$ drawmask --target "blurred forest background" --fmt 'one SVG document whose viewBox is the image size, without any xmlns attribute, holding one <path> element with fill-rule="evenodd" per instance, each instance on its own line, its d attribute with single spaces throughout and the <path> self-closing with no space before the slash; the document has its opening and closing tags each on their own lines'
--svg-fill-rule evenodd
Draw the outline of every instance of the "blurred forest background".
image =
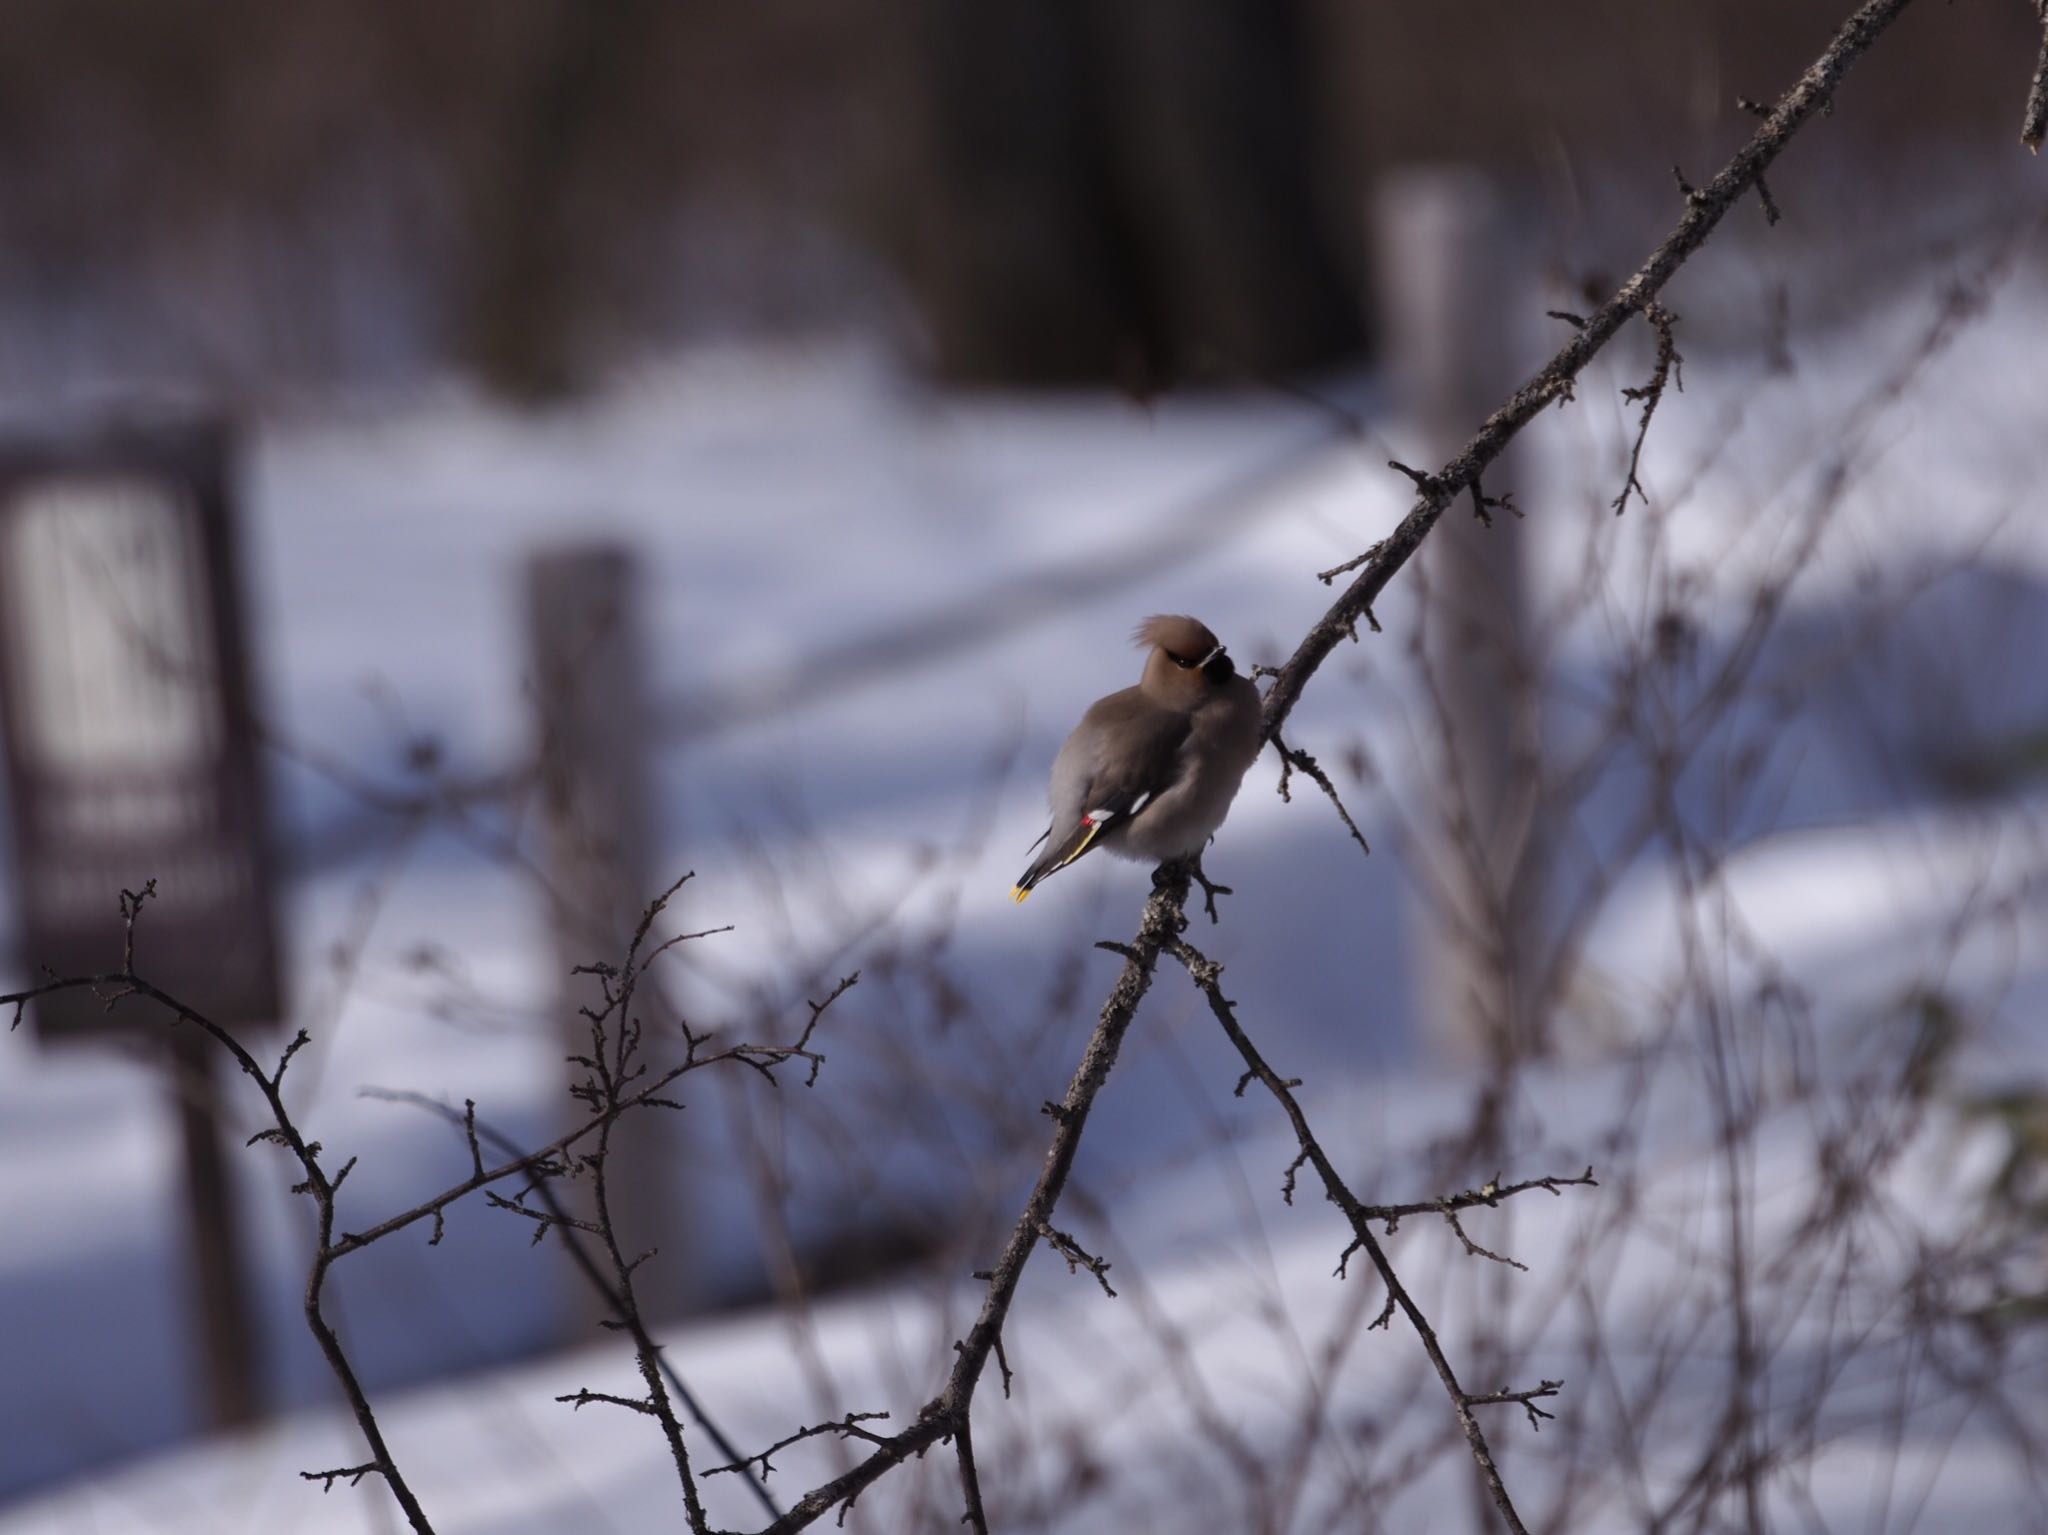
<svg viewBox="0 0 2048 1535">
<path fill-rule="evenodd" d="M 1670 162 L 1705 168 L 1744 131 L 1731 100 L 1767 94 L 1837 20 L 1827 0 L 1729 0 L 1647 7 L 1624 0 L 1408 5 L 1357 0 L 1119 0 L 953 6 L 937 0 L 877 0 L 869 6 L 475 3 L 21 0 L 0 24 L 0 209 L 6 220 L 7 384 L 41 392 L 84 371 L 242 391 L 322 382 L 375 383 L 460 366 L 514 396 L 545 397 L 691 337 L 891 321 L 943 375 L 982 382 L 1118 381 L 1145 391 L 1179 379 L 1299 371 L 1352 355 L 1361 342 L 1360 188 L 1381 168 L 1418 160 L 1482 164 L 1540 190 L 1556 239 L 1579 255 L 1640 239 L 1642 200 L 1663 207 Z M 2024 6 L 1970 0 L 1906 18 L 1902 38 L 1869 62 L 1855 112 L 1814 153 L 1866 195 L 2011 142 L 2006 81 L 2023 78 L 2034 44 Z"/>
</svg>

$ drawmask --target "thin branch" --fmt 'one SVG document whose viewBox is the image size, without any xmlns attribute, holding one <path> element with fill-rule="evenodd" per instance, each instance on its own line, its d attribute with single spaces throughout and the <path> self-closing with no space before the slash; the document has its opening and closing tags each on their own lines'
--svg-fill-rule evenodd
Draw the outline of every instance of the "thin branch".
<svg viewBox="0 0 2048 1535">
<path fill-rule="evenodd" d="M 1152 984 L 1157 956 L 1185 925 L 1184 907 L 1192 878 L 1184 862 L 1161 866 L 1134 942 L 1119 948 L 1125 962 L 1099 1016 L 1066 1093 L 1049 1115 L 1055 1127 L 1040 1175 L 988 1277 L 982 1309 L 967 1337 L 956 1344 L 956 1362 L 941 1394 L 926 1405 L 913 1425 L 879 1445 L 866 1461 L 808 1493 L 761 1535 L 791 1535 L 851 1499 L 895 1466 L 953 1435 L 965 1423 L 975 1390 L 991 1355 L 999 1349 L 1002 1329 L 1027 1262 L 1066 1185 L 1092 1107 L 1110 1073 L 1139 1004 Z"/>
<path fill-rule="evenodd" d="M 638 1306 L 634 1274 L 651 1252 L 628 1258 L 619 1241 L 611 1195 L 611 1151 L 614 1128 L 624 1112 L 625 1088 L 645 1074 L 636 1057 L 642 1031 L 632 1009 L 644 969 L 680 939 L 670 939 L 642 955 L 650 930 L 672 897 L 693 875 L 685 874 L 647 906 L 616 972 L 605 966 L 589 967 L 599 980 L 603 1006 L 581 1010 L 590 1021 L 591 1049 L 580 1091 L 598 1123 L 595 1147 L 581 1160 L 590 1175 L 593 1221 L 587 1224 L 609 1263 L 618 1326 L 630 1336 L 645 1396 L 636 1400 L 584 1391 L 571 1398 L 577 1407 L 598 1399 L 628 1406 L 656 1420 L 671 1455 L 691 1535 L 710 1535 L 683 1430 L 659 1364 L 661 1353 Z M 634 1106 L 668 1102 L 642 1093 Z M 695 1061 L 694 1045 L 684 1059 L 686 1067 Z"/>
<path fill-rule="evenodd" d="M 1092 1274 L 1108 1298 L 1115 1298 L 1117 1293 L 1107 1280 L 1106 1273 L 1110 1266 L 1108 1261 L 1090 1254 L 1071 1236 L 1046 1222 L 1040 1222 L 1037 1233 L 1066 1263 L 1070 1274 L 1084 1270 Z"/>
<path fill-rule="evenodd" d="M 1439 1211 L 1463 1247 L 1468 1256 L 1481 1257 L 1522 1272 L 1528 1272 L 1527 1265 L 1514 1258 L 1487 1248 L 1474 1241 L 1465 1230 L 1455 1210 L 1446 1202 L 1439 1207 Z"/>
<path fill-rule="evenodd" d="M 984 1508 L 977 1469 L 972 1450 L 971 1430 L 967 1419 L 962 1418 L 954 1435 L 957 1462 L 966 1509 L 962 1522 L 967 1523 L 975 1535 L 989 1535 L 989 1527 Z"/>
<path fill-rule="evenodd" d="M 319 1159 L 321 1144 L 307 1141 L 290 1115 L 281 1094 L 281 1077 L 297 1045 L 288 1046 L 275 1073 L 268 1073 L 233 1033 L 132 972 L 134 924 L 152 888 L 147 884 L 141 892 L 123 892 L 124 969 L 111 974 L 63 978 L 0 997 L 0 1005 L 14 1004 L 18 1018 L 21 1005 L 39 996 L 83 988 L 105 998 L 109 1007 L 130 996 L 141 996 L 170 1011 L 174 1026 L 190 1025 L 203 1031 L 231 1056 L 262 1093 L 273 1123 L 259 1138 L 290 1150 L 305 1175 L 292 1189 L 312 1199 L 316 1214 L 316 1249 L 310 1265 L 302 1305 L 303 1315 L 343 1393 L 371 1454 L 371 1460 L 341 1471 L 309 1474 L 329 1489 L 336 1479 L 347 1478 L 352 1485 L 371 1473 L 382 1476 L 416 1535 L 434 1535 L 423 1508 L 398 1469 L 363 1387 L 323 1309 L 325 1279 L 334 1259 L 333 1235 L 336 1181 L 328 1176 Z"/>
<path fill-rule="evenodd" d="M 672 1106 L 662 1094 L 685 1074 L 723 1063 L 745 1065 L 773 1079 L 773 1068 L 789 1058 L 803 1058 L 811 1063 L 810 1081 L 814 1081 L 824 1055 L 801 1046 L 738 1044 L 706 1055 L 695 1050 L 706 1036 L 693 1036 L 691 1051 L 681 1063 L 663 1070 L 635 1092 L 621 1096 L 615 1104 L 540 1147 L 478 1171 L 409 1208 L 361 1231 L 344 1233 L 334 1245 L 333 1258 L 347 1256 L 424 1219 L 437 1218 L 445 1208 L 481 1188 L 523 1174 L 544 1171 L 627 1112 L 643 1106 Z M 801 1039 L 809 1040 L 825 1007 L 858 981 L 858 972 L 841 983 L 825 1004 L 808 1004 L 815 1009 Z M 588 967 L 609 990 L 613 980 L 626 981 L 625 973 L 606 967 Z M 105 977 L 49 984 L 37 991 L 100 983 Z M 0 996 L 0 1006 L 15 999 Z"/>
<path fill-rule="evenodd" d="M 705 1476 L 738 1472 L 758 1462 L 764 1479 L 773 1473 L 771 1457 L 784 1449 L 811 1438 L 832 1434 L 861 1439 L 881 1446 L 890 1442 L 887 1438 L 859 1425 L 869 1421 L 886 1420 L 890 1415 L 885 1411 L 858 1413 L 850 1412 L 842 1419 L 806 1427 L 772 1444 L 762 1451 L 707 1470 Z"/>
<path fill-rule="evenodd" d="M 1323 585 L 1332 585 L 1337 577 L 1360 567 L 1379 557 L 1385 546 L 1383 541 L 1371 546 L 1361 554 L 1330 568 L 1317 572 L 1317 578 Z M 1371 628 L 1376 632 L 1380 632 L 1380 626 L 1368 609 L 1366 614 Z M 1271 675 L 1278 675 L 1278 669 L 1267 668 Z"/>
<path fill-rule="evenodd" d="M 619 1010 L 615 1061 L 605 1063 L 599 1014 L 592 1017 L 600 1048 L 586 1062 L 602 1087 L 587 1086 L 593 1119 L 555 1142 L 494 1169 L 483 1167 L 471 1107 L 465 1111 L 464 1128 L 471 1155 L 471 1176 L 453 1188 L 363 1233 L 335 1234 L 335 1195 L 355 1164 L 352 1158 L 331 1176 L 320 1161 L 321 1145 L 305 1140 L 281 1099 L 284 1073 L 307 1039 L 303 1030 L 287 1045 L 274 1072 L 267 1071 L 229 1031 L 134 973 L 135 923 L 154 887 L 122 892 L 123 965 L 117 972 L 57 979 L 0 998 L 0 1005 L 13 1004 L 17 1020 L 28 1000 L 69 990 L 88 989 L 111 1007 L 133 995 L 153 1000 L 171 1013 L 173 1024 L 193 1024 L 215 1040 L 262 1091 L 273 1122 L 249 1139 L 279 1145 L 294 1154 L 305 1176 L 292 1187 L 315 1204 L 317 1237 L 303 1301 L 306 1321 L 344 1392 L 373 1459 L 343 1471 L 309 1473 L 328 1488 L 339 1478 L 354 1482 L 373 1472 L 383 1477 L 417 1535 L 433 1535 L 424 1510 L 397 1468 L 363 1387 L 322 1309 L 326 1277 L 337 1260 L 419 1220 L 432 1219 L 434 1242 L 442 1235 L 445 1207 L 464 1194 L 523 1171 L 541 1179 L 565 1171 L 568 1149 L 594 1134 L 602 1147 L 618 1117 L 634 1107 L 661 1103 L 660 1091 L 682 1073 L 721 1061 L 738 1061 L 766 1071 L 772 1065 L 747 1054 L 775 1056 L 777 1047 L 738 1046 L 710 1055 L 698 1055 L 695 1040 L 685 1061 L 628 1096 L 622 1086 L 645 1075 L 629 1058 L 639 1027 L 626 1011 L 643 964 L 639 952 L 655 919 L 690 875 L 685 875 L 653 902 L 642 917 L 622 968 L 591 966 L 610 1007 Z M 650 1401 L 677 1455 L 693 1531 L 708 1530 L 681 1452 L 681 1432 L 663 1388 L 656 1346 L 640 1324 L 631 1300 L 630 1276 L 640 1259 L 627 1261 L 612 1242 L 610 1248 L 621 1282 L 626 1329 L 634 1334 Z M 536 1237 L 554 1224 L 579 1224 L 563 1210 L 544 1217 L 513 1200 L 500 1201 L 537 1222 Z M 823 1005 L 815 1005 L 805 1039 L 815 1027 Z M 681 940 L 669 940 L 650 953 L 649 960 Z M 606 1237 L 607 1218 L 592 1229 Z M 833 995 L 834 999 L 853 983 L 850 977 Z M 601 1164 L 602 1150 L 585 1160 Z M 799 1052 L 818 1062 L 816 1052 Z"/>
<path fill-rule="evenodd" d="M 1323 573 L 1326 582 L 1361 563 L 1364 567 L 1304 639 L 1281 670 L 1266 698 L 1263 726 L 1268 740 L 1283 726 L 1309 680 L 1338 643 L 1355 630 L 1395 573 L 1411 559 L 1446 507 L 1493 462 L 1526 425 L 1548 407 L 1568 397 L 1579 374 L 1629 320 L 1644 312 L 1739 199 L 1748 194 L 1796 134 L 1828 105 L 1845 75 L 1913 0 L 1869 0 L 1853 12 L 1791 90 L 1782 97 L 1742 149 L 1690 199 L 1674 229 L 1632 276 L 1576 329 L 1563 347 L 1483 424 L 1458 455 L 1443 467 L 1394 531 L 1358 561 Z"/>
<path fill-rule="evenodd" d="M 1639 480 L 1640 463 L 1652 419 L 1669 386 L 1683 390 L 1681 357 L 1675 343 L 1676 314 L 1661 304 L 1652 302 L 1643 306 L 1643 317 L 1656 334 L 1656 351 L 1651 375 L 1644 385 L 1622 390 L 1623 399 L 1643 405 L 1621 492 L 1611 504 L 1617 516 L 1624 511 L 1631 494 L 1648 499 Z M 1775 209 L 1759 175 L 1756 181 L 1771 219 L 1775 223 Z"/>
<path fill-rule="evenodd" d="M 562 1243 L 580 1273 L 598 1294 L 611 1318 L 624 1323 L 620 1297 L 585 1244 L 574 1237 L 575 1225 L 550 1180 L 538 1180 L 533 1189 L 552 1220 L 564 1228 Z M 473 1100 L 465 1100 L 464 1111 L 459 1117 L 450 1106 L 418 1093 L 380 1088 L 365 1088 L 360 1096 L 417 1107 L 438 1115 L 463 1130 L 474 1161 L 479 1161 L 478 1140 L 487 1140 L 499 1154 L 516 1153 L 517 1145 L 510 1136 L 477 1118 Z M 657 1358 L 665 1380 L 691 1417 L 729 1463 L 742 1459 L 739 1450 L 689 1387 L 664 1351 Z M 780 1506 L 757 1479 L 749 1478 L 746 1484 L 771 1520 L 781 1516 Z"/>
<path fill-rule="evenodd" d="M 1387 1303 L 1374 1327 L 1385 1325 L 1398 1310 L 1410 1323 L 1452 1403 L 1458 1423 L 1495 1507 L 1513 1535 L 1529 1535 L 1503 1481 L 1485 1436 L 1470 1409 L 1474 1398 L 1462 1388 L 1432 1325 L 1400 1281 L 1373 1229 L 1373 1218 L 1338 1173 L 1311 1128 L 1288 1080 L 1281 1078 L 1265 1060 L 1237 1020 L 1234 1004 L 1219 990 L 1222 968 L 1178 937 L 1167 948 L 1183 966 L 1255 1079 L 1267 1088 L 1289 1118 L 1304 1157 L 1321 1178 L 1327 1197 L 1342 1211 L 1353 1232 L 1353 1241 L 1339 1262 L 1340 1277 L 1352 1252 L 1363 1251 L 1379 1274 L 1387 1292 Z M 1452 1201 L 1447 1199 L 1431 1207 L 1452 1219 Z"/>
<path fill-rule="evenodd" d="M 554 1400 L 559 1403 L 569 1404 L 576 1409 L 595 1403 L 617 1406 L 641 1415 L 656 1416 L 655 1408 L 645 1399 L 630 1398 L 608 1393 L 580 1389 L 576 1392 L 557 1395 Z"/>
<path fill-rule="evenodd" d="M 1275 747 L 1282 757 L 1283 766 L 1278 785 L 1278 792 L 1283 801 L 1290 802 L 1289 783 L 1291 772 L 1298 770 L 1311 778 L 1320 787 L 1335 809 L 1352 840 L 1369 856 L 1372 849 L 1342 800 L 1333 782 L 1315 758 L 1305 751 L 1289 747 L 1275 729 L 1272 736 Z"/>
<path fill-rule="evenodd" d="M 1537 1387 L 1519 1391 L 1504 1391 L 1481 1394 L 1467 1394 L 1464 1399 L 1466 1406 L 1501 1404 L 1518 1404 L 1525 1409 L 1532 1430 L 1539 1431 L 1541 1420 L 1554 1420 L 1557 1415 L 1535 1406 L 1537 1401 L 1556 1397 L 1562 1391 L 1563 1381 L 1545 1379 Z"/>
<path fill-rule="evenodd" d="M 378 1462 L 366 1462 L 359 1465 L 322 1471 L 302 1471 L 300 1475 L 303 1481 L 320 1481 L 322 1493 L 331 1492 L 335 1481 L 346 1480 L 351 1487 L 357 1485 L 364 1477 L 382 1472 L 383 1468 Z"/>
<path fill-rule="evenodd" d="M 2043 35 L 2042 43 L 2023 114 L 2021 142 L 2031 153 L 2038 154 L 2044 139 L 2048 137 L 2048 0 L 2034 0 L 2034 6 Z"/>
<path fill-rule="evenodd" d="M 1371 1220 L 1387 1222 L 1389 1230 L 1403 1217 L 1427 1214 L 1445 1214 L 1477 1207 L 1496 1208 L 1501 1201 L 1539 1188 L 1561 1198 L 1565 1187 L 1598 1187 L 1590 1165 L 1582 1174 L 1568 1177 L 1553 1175 L 1502 1185 L 1497 1178 L 1480 1187 L 1442 1198 L 1387 1205 L 1367 1205 L 1361 1207 Z M 1299 1085 L 1298 1080 L 1288 1084 Z"/>
</svg>

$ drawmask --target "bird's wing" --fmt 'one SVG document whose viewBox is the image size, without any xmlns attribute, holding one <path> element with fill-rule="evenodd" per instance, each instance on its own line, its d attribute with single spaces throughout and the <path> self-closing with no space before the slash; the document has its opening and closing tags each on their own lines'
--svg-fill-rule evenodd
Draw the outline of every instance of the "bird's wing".
<svg viewBox="0 0 2048 1535">
<path fill-rule="evenodd" d="M 1040 880 L 1084 855 L 1109 828 L 1137 814 L 1155 797 L 1171 786 L 1181 771 L 1180 753 L 1191 729 L 1190 715 L 1155 705 L 1135 687 L 1102 699 L 1092 706 L 1063 747 L 1055 763 L 1052 782 L 1053 820 L 1044 839 L 1049 846 L 1017 882 L 1012 895 L 1020 902 Z"/>
</svg>

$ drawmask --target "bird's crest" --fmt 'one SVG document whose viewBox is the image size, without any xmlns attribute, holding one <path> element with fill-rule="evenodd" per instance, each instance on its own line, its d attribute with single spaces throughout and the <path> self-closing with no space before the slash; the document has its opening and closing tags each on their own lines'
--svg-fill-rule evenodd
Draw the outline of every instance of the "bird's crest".
<svg viewBox="0 0 2048 1535">
<path fill-rule="evenodd" d="M 1163 614 L 1149 617 L 1142 621 L 1134 632 L 1133 641 L 1140 648 L 1160 648 L 1184 666 L 1201 664 L 1221 647 L 1217 638 L 1207 626 L 1191 616 Z"/>
</svg>

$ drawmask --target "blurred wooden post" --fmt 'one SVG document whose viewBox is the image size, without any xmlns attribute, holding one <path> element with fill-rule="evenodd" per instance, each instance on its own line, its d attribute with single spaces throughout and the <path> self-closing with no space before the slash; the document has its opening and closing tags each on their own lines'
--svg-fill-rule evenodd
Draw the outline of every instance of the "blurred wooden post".
<svg viewBox="0 0 2048 1535">
<path fill-rule="evenodd" d="M 1497 1060 L 1541 1051 L 1548 1043 L 1531 994 L 1540 936 L 1541 867 L 1535 668 L 1528 613 L 1527 540 L 1520 518 L 1496 508 L 1489 528 L 1474 515 L 1469 497 L 1450 509 L 1425 551 L 1423 570 L 1428 596 L 1425 642 L 1437 687 L 1440 796 L 1420 848 L 1436 908 L 1425 914 L 1420 993 L 1433 1045 L 1456 1058 Z M 1521 343 L 1541 307 L 1530 273 L 1532 245 L 1505 191 L 1478 171 L 1417 167 L 1391 174 L 1379 188 L 1372 217 L 1386 360 L 1403 397 L 1408 462 L 1433 469 L 1451 457 L 1517 380 L 1530 354 Z M 1484 487 L 1487 494 L 1528 493 L 1529 456 L 1511 448 Z"/>
<path fill-rule="evenodd" d="M 650 862 L 654 844 L 647 749 L 650 704 L 637 602 L 637 568 L 629 550 L 610 544 L 582 544 L 543 552 L 530 559 L 526 581 L 531 669 L 535 689 L 543 813 L 544 860 L 553 940 L 556 1024 L 564 1053 L 589 1053 L 588 1025 L 578 1009 L 600 1005 L 597 978 L 571 974 L 577 966 L 620 962 L 643 913 L 661 885 Z M 613 1131 L 608 1185 L 621 1246 L 629 1258 L 654 1247 L 662 1254 L 634 1276 L 642 1311 L 652 1320 L 679 1314 L 690 1291 L 675 1199 L 679 1180 L 672 1175 L 680 1144 L 673 1111 L 651 1110 L 627 1115 Z M 653 990 L 644 997 L 643 1058 L 656 1065 L 675 1056 Z M 564 1097 L 579 1119 L 582 1107 Z"/>
<path fill-rule="evenodd" d="M 187 1267 L 193 1291 L 208 1423 L 215 1428 L 236 1427 L 253 1421 L 259 1414 L 258 1353 L 251 1325 L 255 1316 L 244 1269 L 242 1226 L 226 1164 L 221 1097 L 213 1042 L 188 1025 L 170 1035 L 171 1080 L 182 1145 L 186 1209 Z"/>
</svg>

